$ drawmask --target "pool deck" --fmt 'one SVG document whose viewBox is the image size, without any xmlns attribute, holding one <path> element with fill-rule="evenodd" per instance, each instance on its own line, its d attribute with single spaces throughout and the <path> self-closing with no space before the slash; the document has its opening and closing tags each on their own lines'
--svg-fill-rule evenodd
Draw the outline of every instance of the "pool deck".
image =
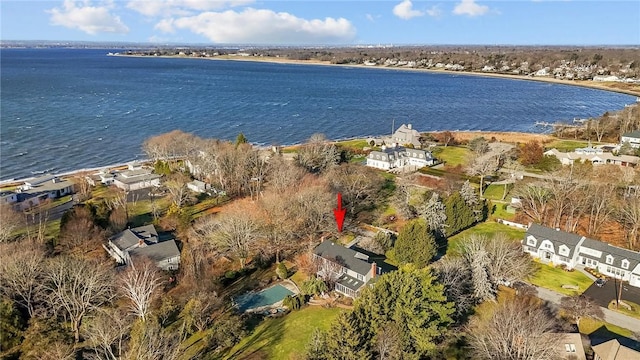
<svg viewBox="0 0 640 360">
<path fill-rule="evenodd" d="M 273 304 L 254 308 L 247 309 L 243 312 L 248 313 L 259 313 L 267 311 L 271 313 L 271 310 L 276 310 L 282 308 L 283 299 Z M 270 288 L 275 286 L 280 285 L 290 291 L 294 294 L 298 294 L 301 292 L 296 285 L 290 280 L 286 279 L 282 281 L 274 284 L 264 289 L 259 290 L 263 291 Z"/>
</svg>

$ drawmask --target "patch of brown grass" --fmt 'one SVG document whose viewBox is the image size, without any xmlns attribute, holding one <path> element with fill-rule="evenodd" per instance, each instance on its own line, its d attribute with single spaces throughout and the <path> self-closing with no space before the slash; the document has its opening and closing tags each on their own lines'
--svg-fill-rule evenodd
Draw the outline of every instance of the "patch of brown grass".
<svg viewBox="0 0 640 360">
<path fill-rule="evenodd" d="M 529 133 L 513 132 L 495 132 L 473 131 L 454 131 L 453 133 L 457 142 L 467 142 L 472 139 L 481 136 L 488 140 L 496 139 L 495 141 L 510 143 L 526 143 L 530 141 L 537 141 L 542 143 L 546 143 L 555 140 L 556 138 L 550 135 Z"/>
</svg>

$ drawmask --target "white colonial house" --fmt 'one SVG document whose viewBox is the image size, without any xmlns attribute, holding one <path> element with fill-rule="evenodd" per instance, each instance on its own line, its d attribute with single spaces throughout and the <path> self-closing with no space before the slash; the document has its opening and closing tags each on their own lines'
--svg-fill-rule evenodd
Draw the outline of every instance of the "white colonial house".
<svg viewBox="0 0 640 360">
<path fill-rule="evenodd" d="M 555 156 L 564 165 L 570 165 L 576 161 L 584 162 L 588 161 L 595 165 L 611 164 L 621 166 L 628 166 L 635 167 L 640 161 L 639 157 L 627 155 L 619 155 L 617 156 L 609 152 L 605 152 L 599 148 L 588 147 L 586 148 L 579 148 L 572 152 L 561 152 L 554 148 L 545 152 L 544 155 L 551 156 Z"/>
<path fill-rule="evenodd" d="M 552 263 L 556 265 L 564 265 L 570 269 L 580 266 L 596 269 L 604 275 L 628 281 L 631 286 L 640 287 L 640 253 L 574 234 L 541 226 L 533 223 L 528 229 L 523 244 L 523 251 L 545 263 Z"/>
<path fill-rule="evenodd" d="M 314 249 L 313 254 L 314 259 L 319 262 L 319 266 L 318 275 L 324 278 L 331 278 L 335 279 L 335 291 L 349 297 L 354 298 L 358 296 L 361 290 L 369 281 L 382 274 L 382 268 L 378 266 L 377 261 L 384 262 L 384 257 L 374 258 L 374 254 L 367 254 L 335 243 L 329 240 L 325 240 Z"/>
<path fill-rule="evenodd" d="M 406 166 L 415 166 L 419 168 L 433 165 L 436 161 L 431 152 L 424 150 L 407 148 L 395 146 L 387 147 L 383 146 L 380 151 L 371 151 L 367 157 L 366 161 L 366 165 L 372 167 L 384 170 L 389 170 L 399 168 Z"/>
<path fill-rule="evenodd" d="M 622 145 L 627 142 L 634 148 L 640 148 L 640 130 L 639 130 L 624 134 L 621 137 L 620 145 Z"/>
<path fill-rule="evenodd" d="M 153 224 L 139 227 L 127 229 L 120 233 L 109 238 L 108 242 L 104 247 L 107 252 L 121 265 L 128 265 L 137 257 L 142 257 L 152 260 L 160 268 L 164 270 L 174 270 L 178 269 L 180 261 L 180 253 L 175 239 L 167 239 L 162 242 Z"/>
</svg>

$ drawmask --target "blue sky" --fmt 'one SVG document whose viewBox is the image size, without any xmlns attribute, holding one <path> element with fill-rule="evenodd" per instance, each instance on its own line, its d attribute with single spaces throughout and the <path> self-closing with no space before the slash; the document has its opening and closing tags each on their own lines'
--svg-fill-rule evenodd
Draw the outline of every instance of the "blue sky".
<svg viewBox="0 0 640 360">
<path fill-rule="evenodd" d="M 0 40 L 49 40 L 138 42 L 200 44 L 349 45 L 380 44 L 457 44 L 572 45 L 640 45 L 640 0 L 612 1 L 605 0 L 593 1 L 506 0 L 502 1 L 462 0 L 427 1 L 407 0 L 312 1 L 300 0 L 279 1 L 271 0 L 5 0 L 0 0 L 1 27 Z"/>
</svg>

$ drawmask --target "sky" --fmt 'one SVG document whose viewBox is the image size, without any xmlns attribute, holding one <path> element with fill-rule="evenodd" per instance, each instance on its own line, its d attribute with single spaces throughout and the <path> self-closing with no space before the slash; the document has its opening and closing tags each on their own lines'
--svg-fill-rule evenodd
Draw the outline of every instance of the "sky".
<svg viewBox="0 0 640 360">
<path fill-rule="evenodd" d="M 507 0 L 499 1 L 465 0 L 424 1 L 412 0 L 353 0 L 349 1 L 327 0 L 123 0 L 0 0 L 0 40 L 30 40 L 132 42 L 170 44 L 206 44 L 213 45 L 236 44 L 275 45 L 567 45 L 640 45 L 640 0 L 582 0 Z"/>
</svg>

